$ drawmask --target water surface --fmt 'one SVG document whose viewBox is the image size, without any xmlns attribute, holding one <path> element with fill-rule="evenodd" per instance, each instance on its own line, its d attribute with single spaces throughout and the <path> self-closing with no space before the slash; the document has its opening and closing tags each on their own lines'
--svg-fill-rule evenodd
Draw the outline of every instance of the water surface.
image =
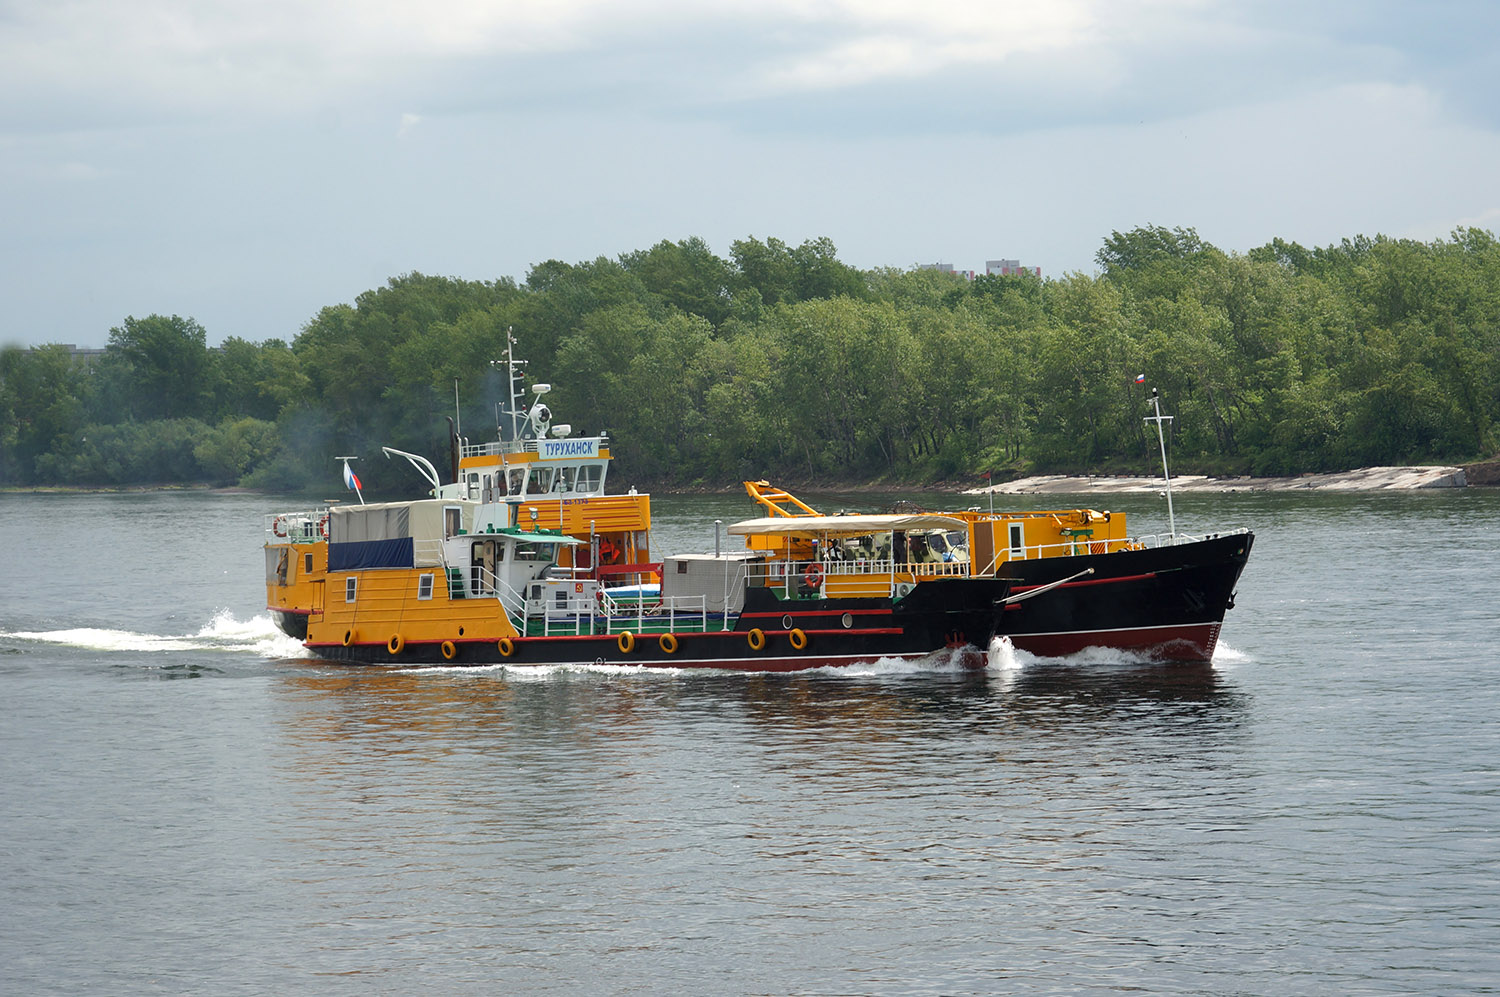
<svg viewBox="0 0 1500 997">
<path fill-rule="evenodd" d="M 1158 667 L 1091 654 L 1057 661 L 1011 656 L 982 671 L 888 663 L 786 676 L 573 668 L 391 671 L 316 663 L 272 629 L 263 611 L 262 514 L 283 504 L 257 497 L 186 494 L 0 497 L 0 679 L 6 688 L 0 738 L 0 981 L 12 993 L 358 992 L 1101 993 L 1489 993 L 1500 975 L 1500 696 L 1495 692 L 1500 616 L 1494 584 L 1500 493 L 1177 496 L 1178 524 L 1195 531 L 1244 524 L 1259 535 L 1213 665 Z M 657 550 L 711 550 L 714 526 L 754 514 L 742 497 L 657 499 Z M 1128 512 L 1138 534 L 1164 528 L 1164 510 L 1151 495 L 1088 500 Z M 817 505 L 875 511 L 883 499 L 829 495 Z"/>
</svg>

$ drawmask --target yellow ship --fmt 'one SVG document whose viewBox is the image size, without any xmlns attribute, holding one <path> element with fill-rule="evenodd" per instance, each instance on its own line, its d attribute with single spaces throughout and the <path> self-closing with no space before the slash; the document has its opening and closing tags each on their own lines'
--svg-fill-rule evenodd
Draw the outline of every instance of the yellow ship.
<svg viewBox="0 0 1500 997">
<path fill-rule="evenodd" d="M 311 645 L 333 642 L 346 646 L 375 632 L 396 631 L 383 620 L 392 612 L 412 622 L 401 630 L 420 640 L 433 636 L 497 639 L 510 629 L 501 615 L 482 621 L 481 603 L 447 599 L 442 606 L 424 604 L 436 593 L 458 591 L 453 574 L 462 569 L 444 567 L 443 542 L 465 535 L 475 536 L 470 566 L 487 566 L 491 573 L 505 545 L 495 543 L 494 534 L 516 529 L 564 538 L 553 546 L 559 567 L 594 585 L 626 586 L 657 581 L 661 566 L 650 558 L 650 496 L 635 491 L 615 496 L 605 493 L 612 455 L 607 434 L 577 438 L 568 424 L 556 424 L 542 399 L 551 389 L 546 383 L 532 385 L 529 406 L 524 388 L 525 362 L 507 354 L 508 396 L 501 404 L 495 439 L 477 444 L 453 434 L 451 480 L 443 483 L 435 466 L 423 456 L 385 447 L 386 457 L 403 457 L 432 486 L 424 499 L 391 503 L 338 505 L 277 513 L 266 518 L 267 607 L 280 630 Z M 401 565 L 411 572 L 376 571 Z M 362 597 L 350 598 L 361 583 L 366 587 Z M 417 572 L 415 585 L 408 584 L 408 573 Z"/>
</svg>

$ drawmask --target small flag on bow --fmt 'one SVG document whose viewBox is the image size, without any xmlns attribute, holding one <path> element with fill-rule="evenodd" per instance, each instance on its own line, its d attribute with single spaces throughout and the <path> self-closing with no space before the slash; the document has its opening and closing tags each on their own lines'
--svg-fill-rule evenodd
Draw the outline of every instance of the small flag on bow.
<svg viewBox="0 0 1500 997">
<path fill-rule="evenodd" d="M 359 478 L 352 470 L 348 462 L 351 457 L 342 457 L 343 465 L 343 478 L 346 488 L 356 491 L 359 496 L 361 504 L 365 504 L 362 493 L 362 484 Z"/>
<path fill-rule="evenodd" d="M 1142 373 L 1137 375 L 1135 379 L 1135 383 L 1139 384 L 1145 382 L 1146 378 L 1145 374 Z"/>
</svg>

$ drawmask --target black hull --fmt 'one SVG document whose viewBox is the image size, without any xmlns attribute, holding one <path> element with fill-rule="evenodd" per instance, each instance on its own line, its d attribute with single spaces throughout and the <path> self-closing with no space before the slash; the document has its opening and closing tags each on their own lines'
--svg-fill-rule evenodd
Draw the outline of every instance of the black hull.
<svg viewBox="0 0 1500 997">
<path fill-rule="evenodd" d="M 923 582 L 903 599 L 781 600 L 768 588 L 750 588 L 744 609 L 731 630 L 676 631 L 674 649 L 656 633 L 637 634 L 627 651 L 618 634 L 519 637 L 508 643 L 486 640 L 410 641 L 395 655 L 382 643 L 308 644 L 309 650 L 326 659 L 359 664 L 443 666 L 585 664 L 754 671 L 786 671 L 869 662 L 882 658 L 919 659 L 946 649 L 957 650 L 968 664 L 983 666 L 991 637 L 1007 635 L 1017 649 L 1042 657 L 1064 657 L 1093 647 L 1163 662 L 1211 661 L 1223 619 L 1253 543 L 1253 534 L 1239 533 L 1167 547 L 1008 562 L 997 578 L 942 579 Z M 1004 599 L 1029 592 L 1037 595 L 1005 606 Z M 751 646 L 752 629 L 765 635 L 762 647 Z M 795 631 L 806 637 L 802 647 L 794 647 Z M 285 629 L 299 620 L 277 621 Z M 454 656 L 443 657 L 445 642 Z"/>
<path fill-rule="evenodd" d="M 868 662 L 891 657 L 918 659 L 950 648 L 959 651 L 970 665 L 983 666 L 984 652 L 1003 613 L 1009 583 L 993 579 L 957 579 L 926 582 L 897 602 L 885 598 L 781 601 L 767 588 L 749 590 L 744 610 L 729 631 L 675 632 L 676 651 L 668 651 L 656 633 L 634 635 L 631 650 L 623 650 L 619 634 L 514 638 L 507 656 L 497 641 L 452 641 L 453 658 L 444 658 L 441 642 L 409 642 L 395 655 L 384 644 L 307 645 L 317 655 L 331 660 L 366 664 L 467 666 L 505 664 L 521 666 L 582 663 L 744 671 L 791 671 Z M 751 630 L 760 630 L 765 645 L 753 647 Z M 806 639 L 803 647 L 795 647 L 796 630 Z"/>
<path fill-rule="evenodd" d="M 298 640 L 306 640 L 307 636 L 309 615 L 307 611 L 288 610 L 276 607 L 267 607 L 277 628 L 287 635 Z"/>
<path fill-rule="evenodd" d="M 1253 533 L 1237 533 L 1178 545 L 1134 551 L 1008 562 L 1001 571 L 1017 595 L 1091 569 L 1093 573 L 1008 607 L 1000 627 L 1018 649 L 1040 656 L 1062 657 L 1093 647 L 1129 652 L 1157 661 L 1201 662 L 1211 660 L 1226 610 L 1232 607 L 1235 588 L 1253 545 Z"/>
</svg>

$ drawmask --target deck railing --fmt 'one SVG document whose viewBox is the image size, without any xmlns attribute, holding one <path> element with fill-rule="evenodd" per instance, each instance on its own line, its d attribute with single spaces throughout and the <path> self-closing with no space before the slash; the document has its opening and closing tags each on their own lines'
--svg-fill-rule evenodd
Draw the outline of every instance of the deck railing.
<svg viewBox="0 0 1500 997">
<path fill-rule="evenodd" d="M 313 543 L 326 540 L 329 512 L 327 507 L 271 514 L 264 517 L 267 543 Z"/>
</svg>

